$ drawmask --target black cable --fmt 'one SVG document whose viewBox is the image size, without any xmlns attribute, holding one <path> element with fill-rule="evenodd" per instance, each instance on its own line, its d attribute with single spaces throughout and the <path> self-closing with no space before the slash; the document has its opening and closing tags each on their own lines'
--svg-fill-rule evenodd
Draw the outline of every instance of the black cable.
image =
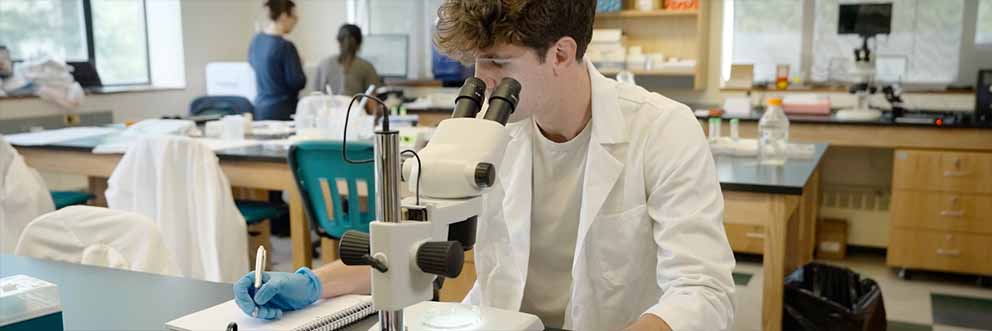
<svg viewBox="0 0 992 331">
<path fill-rule="evenodd" d="M 401 155 L 408 153 L 412 154 L 416 159 L 418 163 L 417 179 L 415 191 L 415 204 L 420 206 L 420 186 L 422 169 L 422 165 L 421 160 L 417 152 L 411 149 L 408 149 L 401 152 Z"/>
<path fill-rule="evenodd" d="M 375 159 L 361 160 L 355 161 L 348 159 L 347 152 L 347 133 L 350 115 L 350 113 L 355 101 L 363 97 L 371 99 L 375 101 L 379 104 L 379 107 L 382 111 L 384 120 L 383 128 L 385 132 L 389 130 L 388 123 L 388 112 L 385 103 L 380 99 L 374 96 L 361 93 L 359 93 L 354 95 L 349 104 L 346 113 L 342 141 L 342 156 L 345 161 L 350 164 L 362 164 L 373 163 Z"/>
</svg>

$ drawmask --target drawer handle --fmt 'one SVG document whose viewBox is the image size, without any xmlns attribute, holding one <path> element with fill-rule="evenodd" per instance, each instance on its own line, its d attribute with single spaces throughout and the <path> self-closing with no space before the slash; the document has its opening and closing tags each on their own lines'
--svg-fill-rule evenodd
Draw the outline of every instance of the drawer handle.
<svg viewBox="0 0 992 331">
<path fill-rule="evenodd" d="M 960 256 L 960 250 L 937 249 L 936 254 L 942 256 Z"/>
<path fill-rule="evenodd" d="M 948 210 L 944 210 L 940 212 L 940 216 L 947 217 L 957 217 L 959 218 L 964 216 L 964 211 L 960 210 L 954 210 L 956 211 Z"/>
<path fill-rule="evenodd" d="M 972 172 L 968 171 L 945 171 L 944 173 L 944 177 L 963 177 L 970 176 Z"/>
<path fill-rule="evenodd" d="M 765 239 L 765 237 L 766 237 L 764 233 L 751 232 L 747 232 L 746 234 L 745 232 L 745 237 L 753 239 Z"/>
</svg>

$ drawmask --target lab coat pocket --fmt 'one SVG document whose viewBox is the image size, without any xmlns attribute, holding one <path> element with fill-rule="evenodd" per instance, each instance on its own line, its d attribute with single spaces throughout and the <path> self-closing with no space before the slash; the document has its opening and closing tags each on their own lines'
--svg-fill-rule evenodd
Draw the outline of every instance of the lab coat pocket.
<svg viewBox="0 0 992 331">
<path fill-rule="evenodd" d="M 623 212 L 597 217 L 590 236 L 591 257 L 599 263 L 603 278 L 605 278 L 609 286 L 613 288 L 621 288 L 636 274 L 637 266 L 633 265 L 640 261 L 639 254 L 645 253 L 645 241 L 650 242 L 651 236 L 646 218 L 647 214 L 645 205 L 641 205 Z"/>
</svg>

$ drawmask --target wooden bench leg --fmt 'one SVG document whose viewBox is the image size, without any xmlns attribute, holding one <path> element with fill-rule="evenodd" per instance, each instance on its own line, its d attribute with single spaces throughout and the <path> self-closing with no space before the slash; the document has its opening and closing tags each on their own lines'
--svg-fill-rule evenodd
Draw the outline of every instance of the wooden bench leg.
<svg viewBox="0 0 992 331">
<path fill-rule="evenodd" d="M 271 254 L 272 249 L 271 238 L 271 224 L 270 220 L 263 220 L 263 221 L 248 225 L 247 229 L 248 233 L 248 252 L 250 266 L 253 271 L 255 268 L 255 262 L 257 247 L 263 246 L 269 254 L 267 255 L 271 258 L 266 259 L 266 265 L 264 269 L 271 270 L 272 264 Z"/>
<path fill-rule="evenodd" d="M 339 240 L 330 239 L 326 238 L 321 238 L 321 264 L 328 264 L 339 259 L 338 250 Z"/>
</svg>

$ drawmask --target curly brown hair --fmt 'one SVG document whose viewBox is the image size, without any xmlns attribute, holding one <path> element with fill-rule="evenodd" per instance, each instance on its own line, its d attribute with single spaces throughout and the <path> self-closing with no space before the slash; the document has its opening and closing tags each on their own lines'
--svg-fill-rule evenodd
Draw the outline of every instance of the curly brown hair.
<svg viewBox="0 0 992 331">
<path fill-rule="evenodd" d="M 470 61 L 480 50 L 504 43 L 526 47 L 534 50 L 542 63 L 547 50 L 562 37 L 572 37 L 577 43 L 576 58 L 581 60 L 591 39 L 595 14 L 596 0 L 445 0 L 438 11 L 438 21 L 434 39 L 435 44 L 440 51 L 455 59 Z"/>
</svg>

